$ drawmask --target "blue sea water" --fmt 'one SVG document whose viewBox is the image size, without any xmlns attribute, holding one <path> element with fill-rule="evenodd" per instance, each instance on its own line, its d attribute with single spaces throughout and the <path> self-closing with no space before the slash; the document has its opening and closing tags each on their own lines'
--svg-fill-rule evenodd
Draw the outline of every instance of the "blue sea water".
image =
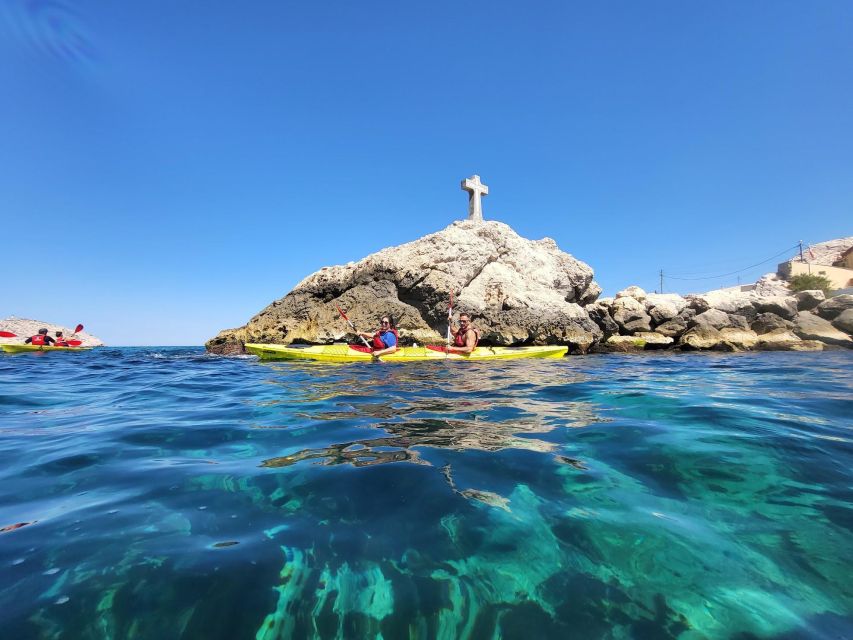
<svg viewBox="0 0 853 640">
<path fill-rule="evenodd" d="M 351 364 L 272 363 L 211 356 L 196 348 L 104 348 L 88 353 L 6 355 L 0 358 L 0 633 L 3 638 L 602 638 L 853 638 L 853 352 L 808 353 L 614 355 L 497 363 Z"/>
</svg>

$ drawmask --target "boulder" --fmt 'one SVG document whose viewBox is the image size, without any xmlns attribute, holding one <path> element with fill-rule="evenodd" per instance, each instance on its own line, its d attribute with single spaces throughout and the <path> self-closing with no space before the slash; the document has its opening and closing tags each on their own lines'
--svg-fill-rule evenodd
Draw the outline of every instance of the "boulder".
<svg viewBox="0 0 853 640">
<path fill-rule="evenodd" d="M 678 345 L 685 350 L 705 350 L 717 348 L 723 341 L 720 331 L 711 326 L 694 326 L 684 333 L 679 339 Z"/>
<path fill-rule="evenodd" d="M 646 350 L 664 349 L 670 346 L 674 343 L 674 339 L 671 337 L 663 335 L 657 332 L 637 332 L 633 337 L 642 341 Z"/>
<path fill-rule="evenodd" d="M 630 336 L 614 335 L 607 338 L 604 344 L 607 351 L 624 353 L 639 352 L 644 350 L 645 346 L 645 342 L 641 339 L 635 336 Z"/>
<path fill-rule="evenodd" d="M 753 321 L 750 326 L 753 331 L 760 335 L 765 334 L 778 329 L 783 329 L 785 330 L 793 328 L 793 323 L 782 318 L 772 313 L 760 313 Z"/>
<path fill-rule="evenodd" d="M 729 327 L 732 328 L 744 330 L 750 330 L 749 322 L 746 318 L 740 315 L 734 314 L 729 314 Z"/>
<path fill-rule="evenodd" d="M 651 317 L 646 313 L 644 304 L 632 297 L 617 297 L 612 304 L 611 309 L 611 314 L 614 320 L 620 328 L 622 333 L 630 334 L 639 331 L 651 331 Z"/>
<path fill-rule="evenodd" d="M 816 308 L 816 312 L 820 317 L 830 321 L 834 319 L 844 311 L 848 309 L 853 309 L 853 295 L 847 294 L 832 297 L 819 304 Z"/>
<path fill-rule="evenodd" d="M 807 311 L 800 311 L 794 322 L 794 332 L 801 338 L 805 340 L 817 340 L 827 344 L 844 347 L 853 348 L 853 340 L 847 335 L 833 326 L 830 322 Z"/>
<path fill-rule="evenodd" d="M 674 339 L 680 337 L 687 329 L 687 322 L 682 316 L 676 316 L 676 317 L 668 321 L 657 326 L 655 331 L 660 334 Z"/>
<path fill-rule="evenodd" d="M 741 315 L 747 317 L 754 317 L 755 312 L 753 305 L 753 298 L 751 295 L 738 291 L 726 290 L 716 290 L 703 295 L 702 297 L 711 309 L 716 309 L 731 314 Z"/>
<path fill-rule="evenodd" d="M 783 328 L 777 328 L 769 331 L 758 336 L 757 349 L 762 350 L 776 351 L 781 350 L 792 350 L 794 345 L 801 343 L 801 339 L 790 330 Z"/>
<path fill-rule="evenodd" d="M 638 286 L 632 285 L 623 290 L 618 292 L 615 297 L 617 299 L 625 297 L 630 297 L 642 302 L 646 299 L 647 294 L 643 289 Z"/>
<path fill-rule="evenodd" d="M 790 320 L 794 319 L 798 313 L 797 306 L 797 301 L 794 297 L 771 296 L 769 297 L 759 297 L 754 300 L 753 305 L 758 313 L 772 313 L 780 317 Z"/>
<path fill-rule="evenodd" d="M 590 317 L 598 326 L 602 331 L 605 340 L 613 335 L 618 335 L 619 331 L 619 327 L 610 315 L 608 307 L 599 301 L 585 307 L 585 309 Z"/>
<path fill-rule="evenodd" d="M 688 306 L 687 300 L 678 294 L 664 294 L 652 293 L 646 295 L 644 302 L 648 310 L 664 303 L 675 307 L 678 313 Z"/>
<path fill-rule="evenodd" d="M 797 301 L 797 309 L 801 311 L 814 309 L 816 307 L 826 299 L 823 290 L 806 290 L 795 293 L 794 296 Z"/>
<path fill-rule="evenodd" d="M 689 308 L 695 311 L 696 314 L 700 314 L 711 309 L 711 305 L 709 303 L 702 295 L 691 294 L 684 297 Z"/>
<path fill-rule="evenodd" d="M 533 241 L 521 237 L 508 226 L 496 221 L 465 221 L 455 222 L 443 230 L 400 246 L 387 248 L 353 263 L 321 269 L 302 280 L 290 293 L 266 307 L 241 328 L 224 331 L 206 344 L 209 351 L 239 350 L 244 342 L 289 343 L 330 343 L 344 339 L 349 330 L 335 308 L 340 305 L 361 330 L 372 329 L 382 313 L 396 316 L 403 343 L 443 341 L 446 329 L 447 304 L 452 292 L 455 310 L 469 312 L 485 343 L 498 345 L 563 343 L 576 345 L 593 344 L 603 333 L 582 307 L 595 301 L 602 289 L 594 282 L 592 268 L 560 250 L 551 238 Z"/>
<path fill-rule="evenodd" d="M 677 316 L 679 309 L 673 303 L 664 301 L 650 308 L 648 313 L 651 318 L 654 325 L 657 325 L 665 322 Z"/>
<path fill-rule="evenodd" d="M 853 309 L 846 309 L 839 314 L 832 322 L 832 325 L 836 328 L 848 334 L 853 334 Z"/>
<path fill-rule="evenodd" d="M 749 329 L 727 327 L 720 330 L 720 335 L 723 342 L 733 350 L 737 351 L 744 350 L 751 350 L 756 346 L 759 340 L 759 336 L 753 331 Z"/>
<path fill-rule="evenodd" d="M 709 328 L 718 329 L 731 325 L 731 321 L 728 314 L 722 311 L 715 309 L 710 309 L 697 315 L 688 322 L 689 327 Z"/>
</svg>

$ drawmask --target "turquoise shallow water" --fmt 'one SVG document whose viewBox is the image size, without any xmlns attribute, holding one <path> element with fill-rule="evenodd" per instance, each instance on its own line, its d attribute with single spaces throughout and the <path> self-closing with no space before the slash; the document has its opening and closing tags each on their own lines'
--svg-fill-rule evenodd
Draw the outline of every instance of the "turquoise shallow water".
<svg viewBox="0 0 853 640">
<path fill-rule="evenodd" d="M 13 638 L 853 638 L 853 352 L 570 357 L 555 361 L 329 366 L 210 357 L 197 348 L 132 348 L 77 354 L 0 356 L 0 551 L 0 630 Z"/>
</svg>

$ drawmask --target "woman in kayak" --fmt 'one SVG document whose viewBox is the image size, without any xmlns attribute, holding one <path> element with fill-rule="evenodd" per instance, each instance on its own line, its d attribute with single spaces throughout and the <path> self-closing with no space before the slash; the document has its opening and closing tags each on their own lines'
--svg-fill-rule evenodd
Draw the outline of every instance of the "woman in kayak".
<svg viewBox="0 0 853 640">
<path fill-rule="evenodd" d="M 395 326 L 393 317 L 386 315 L 381 318 L 379 330 L 372 334 L 368 333 L 360 332 L 359 336 L 372 340 L 371 344 L 373 348 L 372 356 L 377 357 L 397 351 L 399 341 L 399 336 Z"/>
<path fill-rule="evenodd" d="M 471 325 L 469 314 L 462 312 L 459 317 L 460 327 L 456 330 L 452 330 L 454 337 L 454 344 L 446 348 L 449 353 L 471 354 L 476 347 L 479 341 L 479 331 Z"/>
<path fill-rule="evenodd" d="M 55 335 L 56 335 L 55 342 L 55 346 L 60 347 L 70 347 L 70 345 L 64 337 L 62 331 L 57 331 Z"/>
<path fill-rule="evenodd" d="M 37 346 L 49 346 L 56 342 L 52 337 L 48 335 L 48 330 L 45 328 L 41 328 L 37 334 L 26 339 L 24 344 L 31 344 Z"/>
</svg>

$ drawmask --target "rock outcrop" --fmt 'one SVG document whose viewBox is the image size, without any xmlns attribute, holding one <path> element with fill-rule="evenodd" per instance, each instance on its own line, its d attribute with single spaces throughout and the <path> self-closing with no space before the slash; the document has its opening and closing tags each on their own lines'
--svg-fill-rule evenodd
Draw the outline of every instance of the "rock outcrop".
<svg viewBox="0 0 853 640">
<path fill-rule="evenodd" d="M 82 341 L 80 346 L 103 346 L 104 344 L 99 338 L 83 331 L 78 334 L 73 334 L 74 327 L 70 327 L 42 321 L 12 317 L 0 321 L 0 331 L 13 333 L 18 337 L 12 338 L 0 338 L 0 342 L 10 344 L 23 344 L 26 339 L 38 333 L 39 329 L 46 328 L 50 336 L 54 338 L 56 331 L 63 331 L 64 337 Z"/>
<path fill-rule="evenodd" d="M 725 289 L 682 297 L 676 294 L 648 294 L 638 287 L 629 287 L 619 292 L 615 298 L 602 298 L 588 308 L 592 319 L 600 325 L 605 337 L 598 349 L 606 351 L 632 352 L 671 347 L 687 350 L 709 350 L 728 351 L 773 350 L 817 351 L 826 348 L 853 347 L 853 296 L 841 295 L 825 300 L 822 292 L 783 293 L 773 284 L 768 284 L 760 293 L 755 290 Z M 671 342 L 647 338 L 657 335 Z M 767 278 L 766 283 L 773 283 L 773 278 Z"/>
<path fill-rule="evenodd" d="M 241 328 L 223 331 L 205 345 L 214 353 L 240 353 L 245 342 L 274 343 L 329 343 L 345 339 L 349 331 L 335 307 L 341 306 L 362 331 L 375 327 L 381 314 L 391 314 L 395 317 L 404 341 L 423 343 L 442 341 L 445 332 L 448 300 L 453 293 L 455 310 L 472 313 L 485 345 L 567 344 L 583 352 L 602 339 L 603 332 L 583 307 L 595 301 L 602 291 L 593 279 L 593 269 L 561 250 L 551 238 L 533 241 L 520 237 L 508 225 L 494 221 L 479 222 L 459 221 L 441 231 L 400 246 L 387 248 L 351 264 L 324 268 L 302 280 L 290 293 L 266 307 Z"/>
</svg>

